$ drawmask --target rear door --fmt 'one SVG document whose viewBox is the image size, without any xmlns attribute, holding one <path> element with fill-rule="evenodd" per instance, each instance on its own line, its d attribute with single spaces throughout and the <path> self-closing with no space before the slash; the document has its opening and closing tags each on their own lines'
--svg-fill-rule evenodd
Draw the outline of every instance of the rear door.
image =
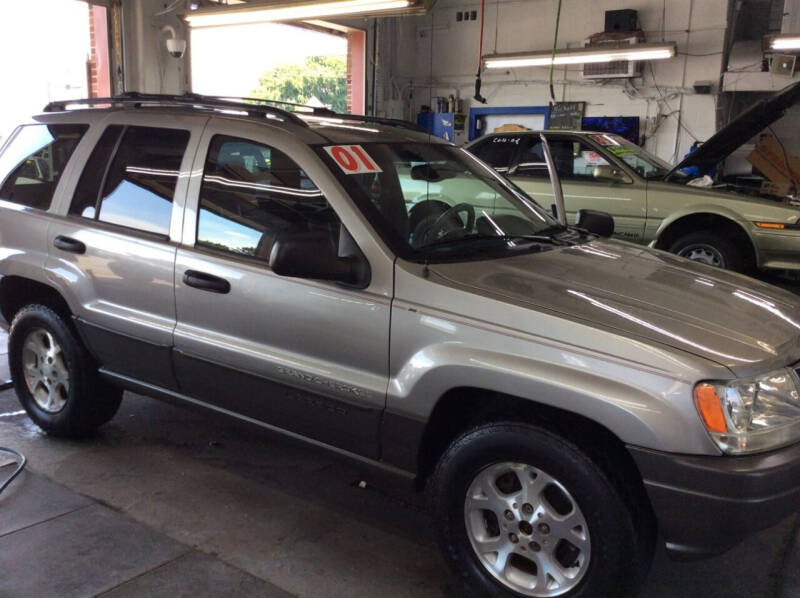
<svg viewBox="0 0 800 598">
<path fill-rule="evenodd" d="M 269 268 L 269 257 L 276 237 L 285 231 L 334 230 L 344 240 L 347 230 L 323 191 L 324 168 L 308 147 L 292 139 L 287 133 L 247 123 L 222 122 L 208 126 L 194 170 L 183 243 L 178 252 L 176 270 L 177 326 L 175 336 L 175 365 L 182 392 L 217 409 L 227 411 L 372 458 L 378 458 L 378 430 L 384 406 L 388 376 L 390 298 L 381 276 L 391 276 L 391 262 L 381 266 L 373 262 L 373 285 L 363 290 L 330 283 L 277 276 Z"/>
<path fill-rule="evenodd" d="M 602 211 L 611 214 L 615 221 L 615 237 L 642 243 L 646 218 L 646 186 L 637 179 L 631 177 L 629 182 L 621 182 L 599 179 L 594 176 L 595 166 L 616 165 L 603 152 L 578 136 L 548 134 L 547 138 L 555 165 L 562 183 L 568 223 L 574 223 L 576 212 L 582 208 Z M 553 205 L 554 198 L 544 157 L 541 141 L 537 136 L 530 135 L 525 137 L 519 153 L 518 163 L 510 169 L 509 178 L 545 207 Z"/>
<path fill-rule="evenodd" d="M 66 215 L 49 227 L 50 254 L 47 264 L 48 275 L 76 309 L 78 329 L 89 347 L 104 368 L 118 374 L 167 388 L 176 388 L 171 365 L 172 336 L 175 324 L 174 265 L 187 180 L 195 145 L 205 120 L 171 115 L 121 115 L 95 126 L 96 143 L 78 178 Z"/>
<path fill-rule="evenodd" d="M 17 275 L 37 280 L 41 279 L 48 254 L 47 230 L 53 220 L 58 219 L 49 210 L 69 180 L 70 160 L 74 161 L 78 156 L 73 156 L 89 129 L 89 125 L 85 123 L 26 124 L 14 131 L 3 148 L 0 158 L 0 272 L 4 275 Z"/>
</svg>

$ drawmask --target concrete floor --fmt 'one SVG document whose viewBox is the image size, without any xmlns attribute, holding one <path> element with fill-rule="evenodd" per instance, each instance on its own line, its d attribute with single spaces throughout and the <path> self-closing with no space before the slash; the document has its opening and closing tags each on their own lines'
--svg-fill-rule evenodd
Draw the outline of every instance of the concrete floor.
<svg viewBox="0 0 800 598">
<path fill-rule="evenodd" d="M 461 596 L 435 547 L 421 498 L 404 485 L 312 447 L 230 421 L 127 394 L 118 416 L 93 439 L 79 442 L 49 438 L 29 421 L 11 390 L 0 393 L 0 445 L 13 447 L 28 455 L 29 468 L 0 498 L 0 597 L 93 596 L 271 596 L 416 598 Z M 799 520 L 795 517 L 758 535 L 721 557 L 697 563 L 672 563 L 659 551 L 642 596 L 650 598 L 784 598 L 800 596 L 800 544 L 795 545 Z M 12 470 L 0 460 L 0 481 Z"/>
</svg>

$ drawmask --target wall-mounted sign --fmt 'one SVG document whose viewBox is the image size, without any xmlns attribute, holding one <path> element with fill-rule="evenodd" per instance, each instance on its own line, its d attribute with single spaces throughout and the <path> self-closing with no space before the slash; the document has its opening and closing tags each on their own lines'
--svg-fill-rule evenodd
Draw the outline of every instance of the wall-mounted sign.
<svg viewBox="0 0 800 598">
<path fill-rule="evenodd" d="M 556 102 L 550 109 L 548 125 L 548 129 L 553 130 L 581 130 L 582 121 L 585 110 L 586 102 Z"/>
</svg>

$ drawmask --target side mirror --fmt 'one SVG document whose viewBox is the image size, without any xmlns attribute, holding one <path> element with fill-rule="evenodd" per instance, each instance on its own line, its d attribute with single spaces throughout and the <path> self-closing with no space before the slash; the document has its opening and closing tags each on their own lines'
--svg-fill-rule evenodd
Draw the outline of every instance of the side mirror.
<svg viewBox="0 0 800 598">
<path fill-rule="evenodd" d="M 360 256 L 339 257 L 335 237 L 326 231 L 309 231 L 307 232 L 292 232 L 279 235 L 272 248 L 269 263 L 270 269 L 276 274 L 282 276 L 309 279 L 334 281 L 361 288 L 367 287 L 369 280 L 369 268 L 365 259 Z"/>
<path fill-rule="evenodd" d="M 613 217 L 609 214 L 605 212 L 587 209 L 582 209 L 577 211 L 575 225 L 576 227 L 597 235 L 601 237 L 609 237 L 613 235 L 615 226 Z"/>
<path fill-rule="evenodd" d="M 596 179 L 604 180 L 612 182 L 625 183 L 631 183 L 632 181 L 628 175 L 619 168 L 609 165 L 597 165 L 593 171 L 593 177 Z"/>
</svg>

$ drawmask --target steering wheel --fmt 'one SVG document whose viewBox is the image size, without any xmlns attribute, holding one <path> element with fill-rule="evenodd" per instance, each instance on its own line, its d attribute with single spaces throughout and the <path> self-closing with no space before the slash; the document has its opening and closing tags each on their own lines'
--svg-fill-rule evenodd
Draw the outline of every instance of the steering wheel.
<svg viewBox="0 0 800 598">
<path fill-rule="evenodd" d="M 459 203 L 437 216 L 434 214 L 422 220 L 417 226 L 414 232 L 414 246 L 421 247 L 434 240 L 440 240 L 446 238 L 456 231 L 471 231 L 474 226 L 476 217 L 474 207 L 468 203 Z M 456 219 L 461 226 L 461 220 L 457 215 L 462 212 L 467 215 L 467 220 L 465 225 L 455 228 L 448 227 L 450 219 Z"/>
</svg>

